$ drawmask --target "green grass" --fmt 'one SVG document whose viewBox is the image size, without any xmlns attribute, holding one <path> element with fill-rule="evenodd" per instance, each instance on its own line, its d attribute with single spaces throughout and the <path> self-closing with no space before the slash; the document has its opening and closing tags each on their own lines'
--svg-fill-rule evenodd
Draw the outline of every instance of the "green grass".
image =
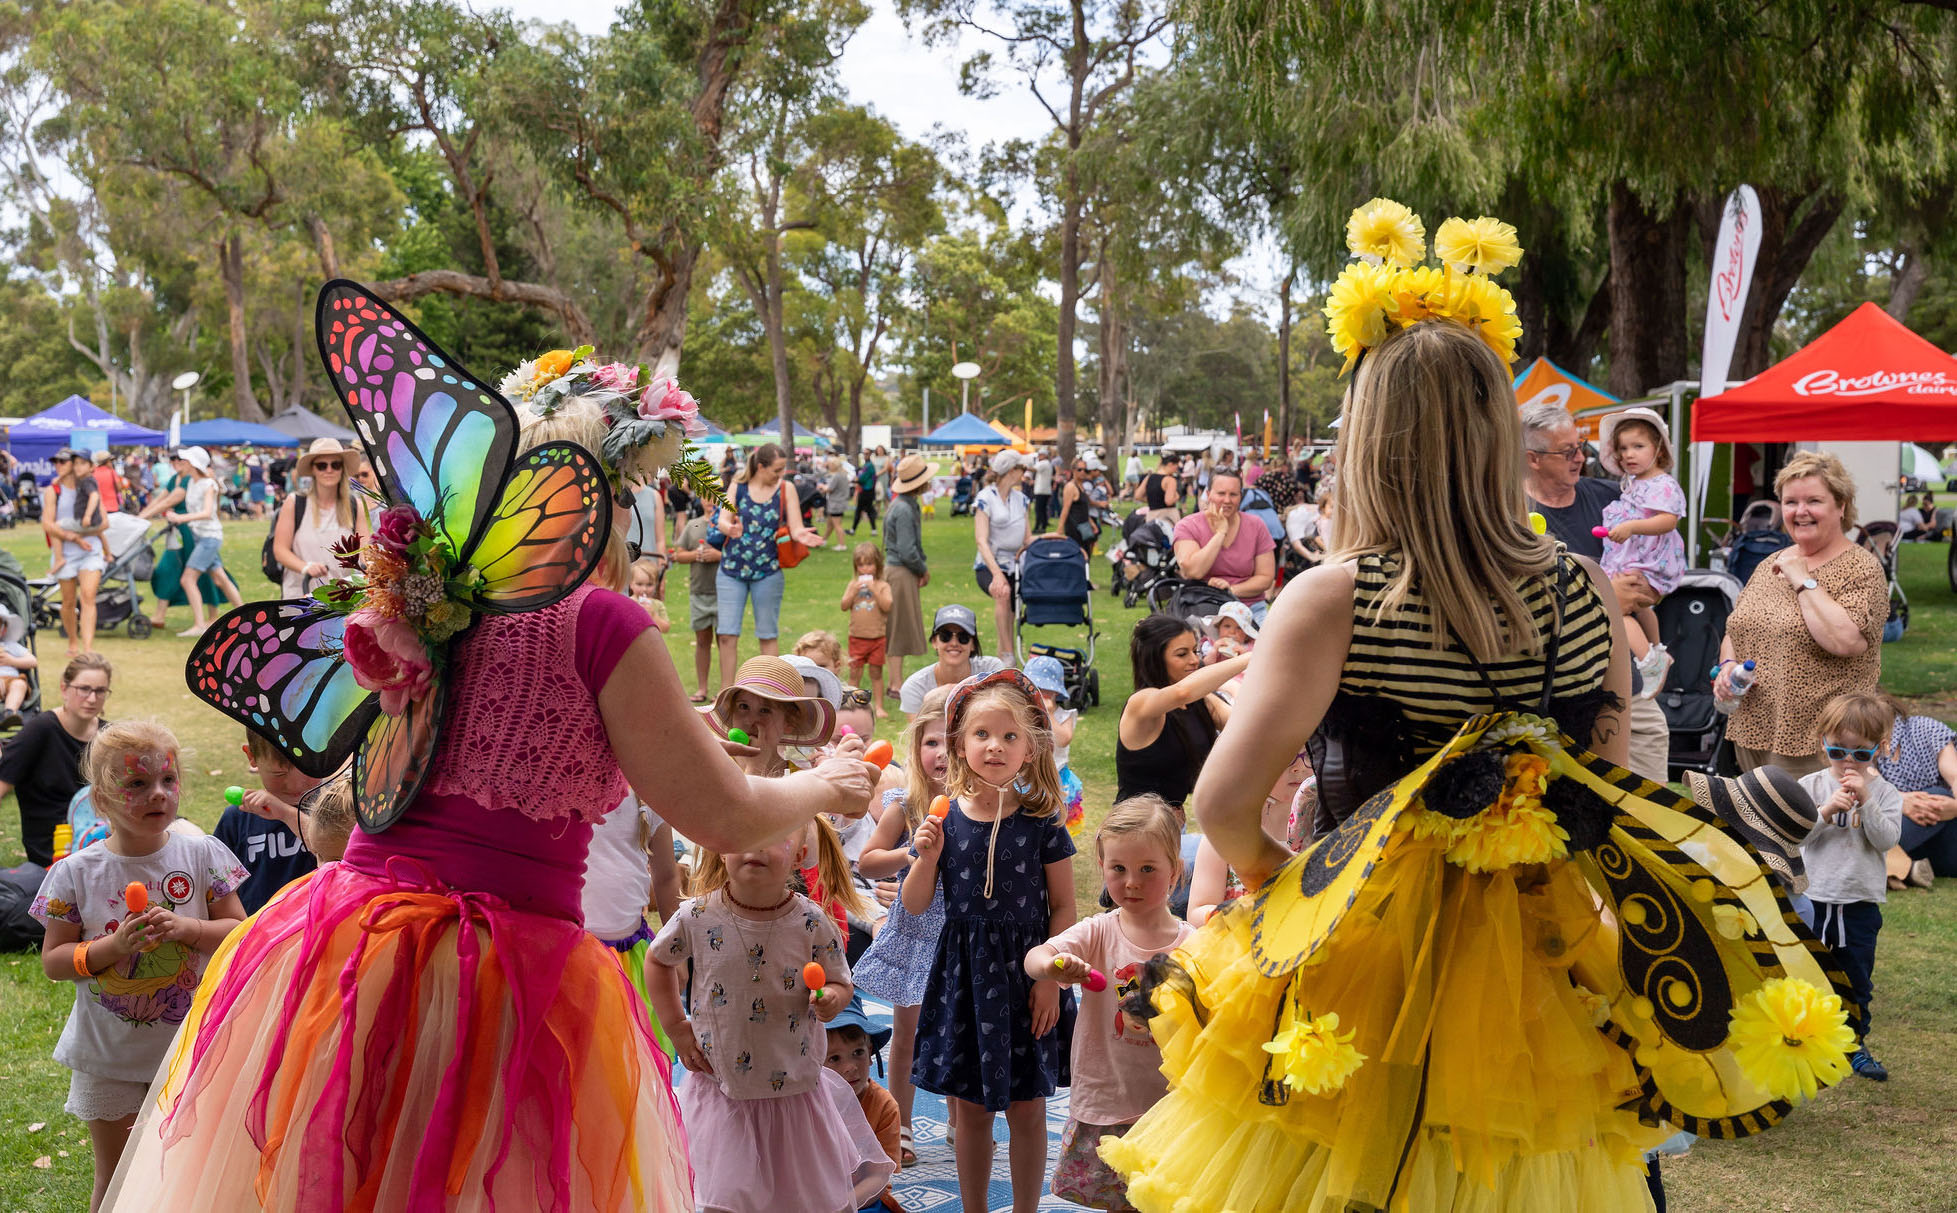
<svg viewBox="0 0 1957 1213">
<path fill-rule="evenodd" d="M 1683 1210 L 1946 1209 L 1957 1186 L 1957 1109 L 1945 1080 L 1957 1035 L 1957 981 L 1946 960 L 1957 948 L 1957 885 L 1946 881 L 1937 891 L 1897 897 L 1883 938 L 1875 1042 L 1897 1075 L 1884 1087 L 1855 1079 L 1762 1140 L 1702 1145 L 1669 1169 L 1674 1208 Z M 84 1208 L 92 1170 L 86 1131 L 62 1110 L 69 1075 L 49 1057 L 72 1000 L 71 986 L 47 981 L 34 954 L 0 955 L 0 1208 L 0 1212 Z M 188 624 L 186 608 L 174 608 L 169 629 L 139 643 L 120 632 L 99 638 L 98 647 L 117 664 L 110 718 L 157 717 L 172 726 L 184 746 L 185 816 L 210 829 L 222 808 L 221 788 L 247 780 L 237 727 L 189 696 L 181 670 L 191 642 L 168 634 Z M 1944 546 L 1906 545 L 1902 578 L 1915 610 L 1908 638 L 1885 649 L 1885 681 L 1897 692 L 1937 704 L 1948 719 L 1957 712 L 1957 602 L 1943 581 Z M 1100 592 L 1095 597 L 1103 707 L 1086 712 L 1072 748 L 1072 763 L 1086 785 L 1090 834 L 1112 795 L 1114 730 L 1119 708 L 1131 689 L 1126 637 L 1141 614 Z M 979 611 L 985 647 L 994 648 L 987 602 L 971 580 L 971 521 L 941 515 L 925 522 L 925 543 L 935 575 L 923 594 L 926 613 L 955 600 Z M 824 627 L 842 636 L 846 619 L 836 605 L 849 574 L 847 553 L 823 551 L 789 574 L 782 630 L 785 651 L 803 631 Z M 227 523 L 226 562 L 248 597 L 275 593 L 256 568 L 264 524 Z M 684 680 L 691 685 L 692 639 L 685 631 L 685 569 L 673 571 L 666 595 L 679 624 L 667 642 Z M 19 556 L 31 576 L 43 575 L 48 563 L 38 530 L 0 531 L 0 547 Z M 16 813 L 0 804 L 0 867 L 23 861 Z M 37 639 L 50 682 L 59 669 L 65 642 L 50 630 Z M 1085 910 L 1096 892 L 1094 869 L 1084 854 L 1075 867 L 1080 902 Z M 1082 630 L 1053 628 L 1028 634 L 1062 644 L 1079 643 Z M 902 721 L 893 715 L 877 731 L 894 740 Z M 1106 562 L 1097 560 L 1093 576 L 1106 585 Z"/>
</svg>

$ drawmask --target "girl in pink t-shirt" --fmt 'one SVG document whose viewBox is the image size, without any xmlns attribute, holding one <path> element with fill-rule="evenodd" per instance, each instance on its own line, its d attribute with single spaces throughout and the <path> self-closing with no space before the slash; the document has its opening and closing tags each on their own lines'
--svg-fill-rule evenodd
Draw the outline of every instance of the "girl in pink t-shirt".
<svg viewBox="0 0 1957 1213">
<path fill-rule="evenodd" d="M 827 1039 L 822 1025 L 848 1005 L 853 989 L 836 924 L 821 907 L 789 886 L 803 856 L 802 831 L 769 847 L 727 856 L 705 853 L 694 883 L 697 892 L 653 938 L 648 975 L 651 999 L 688 1073 L 677 1095 L 688 1137 L 696 1208 L 717 1213 L 845 1213 L 878 1196 L 895 1169 L 866 1121 L 850 1083 L 823 1066 Z M 691 1005 L 682 1010 L 679 965 L 692 964 Z M 813 963 L 827 980 L 817 989 L 808 988 L 803 973 Z"/>
<path fill-rule="evenodd" d="M 1100 990 L 1085 987 L 1072 1041 L 1070 1117 L 1051 1184 L 1052 1195 L 1093 1208 L 1132 1212 L 1123 1181 L 1098 1156 L 1102 1138 L 1120 1136 L 1167 1091 L 1161 1056 L 1146 1021 L 1125 1011 L 1121 1001 L 1136 991 L 1142 968 L 1154 956 L 1177 949 L 1194 929 L 1169 912 L 1169 896 L 1181 876 L 1180 825 L 1172 809 L 1158 796 L 1146 793 L 1115 804 L 1094 839 L 1104 885 L 1116 908 L 1082 921 L 1027 953 L 1024 967 L 1030 976 L 1083 984 L 1096 972 L 1105 979 Z"/>
</svg>

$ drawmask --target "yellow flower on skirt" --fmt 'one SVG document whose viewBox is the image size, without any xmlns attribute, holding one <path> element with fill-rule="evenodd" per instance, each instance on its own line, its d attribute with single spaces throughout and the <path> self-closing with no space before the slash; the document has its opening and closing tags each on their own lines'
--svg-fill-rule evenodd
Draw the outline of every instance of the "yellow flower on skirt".
<svg viewBox="0 0 1957 1213">
<path fill-rule="evenodd" d="M 1734 1009 L 1730 1020 L 1736 1060 L 1747 1078 L 1778 1099 L 1814 1099 L 1820 1085 L 1833 1084 L 1849 1072 L 1848 1052 L 1856 1045 L 1854 1031 L 1848 1027 L 1841 999 L 1797 978 L 1772 979 Z"/>
<path fill-rule="evenodd" d="M 1282 1058 L 1283 1082 L 1293 1089 L 1317 1096 L 1338 1089 L 1366 1058 L 1352 1045 L 1353 1031 L 1339 1032 L 1339 1015 L 1329 1012 L 1315 1017 L 1294 1018 L 1273 1040 L 1263 1045 L 1263 1050 Z"/>
</svg>

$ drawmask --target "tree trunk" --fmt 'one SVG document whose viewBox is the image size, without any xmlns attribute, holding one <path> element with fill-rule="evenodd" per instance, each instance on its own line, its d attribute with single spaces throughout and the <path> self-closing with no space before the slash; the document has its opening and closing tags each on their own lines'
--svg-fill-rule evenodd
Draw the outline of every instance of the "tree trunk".
<svg viewBox="0 0 1957 1213">
<path fill-rule="evenodd" d="M 1687 373 L 1686 293 L 1686 251 L 1692 213 L 1677 195 L 1657 209 L 1648 207 L 1624 180 L 1612 183 L 1608 212 L 1610 308 L 1610 391 L 1629 398 L 1683 378 Z"/>
<path fill-rule="evenodd" d="M 1126 437 L 1121 428 L 1122 404 L 1129 392 L 1125 305 L 1105 237 L 1098 258 L 1099 313 L 1098 332 L 1099 372 L 1097 429 L 1099 439 L 1116 459 Z"/>
<path fill-rule="evenodd" d="M 220 241 L 221 276 L 226 296 L 230 358 L 234 378 L 233 393 L 238 420 L 256 423 L 264 421 L 265 414 L 253 390 L 245 312 L 241 237 L 234 231 Z"/>
<path fill-rule="evenodd" d="M 307 219 L 307 224 L 314 241 L 324 278 L 330 280 L 340 277 L 340 268 L 334 239 L 330 230 L 324 221 L 318 215 L 309 215 Z"/>
<path fill-rule="evenodd" d="M 1891 291 L 1885 309 L 1891 317 L 1902 323 L 1906 323 L 1910 309 L 1928 279 L 1930 266 L 1924 255 L 1914 242 L 1904 242 L 1897 250 L 1902 265 L 1892 273 Z"/>
<path fill-rule="evenodd" d="M 1588 303 L 1581 321 L 1566 343 L 1549 345 L 1546 351 L 1551 360 L 1573 374 L 1586 378 L 1590 376 L 1598 345 L 1610 327 L 1611 309 L 1611 276 L 1608 269 Z"/>
<path fill-rule="evenodd" d="M 430 294 L 441 293 L 504 302 L 513 302 L 553 312 L 562 320 L 569 345 L 595 344 L 595 329 L 581 307 L 566 293 L 550 286 L 504 279 L 494 283 L 485 277 L 450 270 L 434 270 L 420 272 L 373 284 L 371 289 L 383 300 L 393 303 L 406 303 Z"/>
<path fill-rule="evenodd" d="M 1061 460 L 1071 463 L 1075 451 L 1077 423 L 1075 410 L 1076 370 L 1074 347 L 1079 289 L 1081 204 L 1078 197 L 1078 174 L 1071 158 L 1065 171 L 1066 189 L 1061 218 L 1061 254 L 1057 330 L 1056 405 L 1059 453 Z M 1077 146 L 1078 138 L 1070 136 L 1070 143 Z"/>
<path fill-rule="evenodd" d="M 1802 189 L 1768 187 L 1757 189 L 1761 208 L 1761 242 L 1728 379 L 1735 382 L 1755 375 L 1772 364 L 1771 337 L 1780 312 L 1817 248 L 1838 220 L 1844 205 L 1843 197 L 1821 186 Z M 1717 240 L 1717 221 L 1714 217 L 1710 234 L 1703 233 L 1705 218 L 1702 211 L 1702 234 L 1708 243 Z M 1717 206 L 1709 213 L 1719 215 Z"/>
<path fill-rule="evenodd" d="M 1279 391 L 1279 448 L 1288 464 L 1292 429 L 1293 403 L 1291 365 L 1292 312 L 1293 304 L 1292 293 L 1298 273 L 1297 263 L 1294 257 L 1288 262 L 1286 275 L 1280 285 L 1280 323 L 1278 335 Z"/>
</svg>

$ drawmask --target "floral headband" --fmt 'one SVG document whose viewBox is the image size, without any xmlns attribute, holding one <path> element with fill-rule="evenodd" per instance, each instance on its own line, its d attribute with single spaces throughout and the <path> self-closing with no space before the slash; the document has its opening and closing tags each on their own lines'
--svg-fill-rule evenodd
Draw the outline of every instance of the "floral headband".
<svg viewBox="0 0 1957 1213">
<path fill-rule="evenodd" d="M 672 376 L 652 379 L 643 366 L 591 360 L 593 346 L 585 345 L 573 350 L 556 349 L 523 363 L 503 379 L 499 389 L 508 400 L 525 404 L 547 419 L 572 396 L 586 397 L 602 409 L 607 432 L 597 453 L 615 490 L 632 478 L 651 480 L 661 468 L 667 468 L 674 480 L 698 495 L 725 504 L 724 490 L 713 468 L 698 456 L 688 440 L 710 433 L 700 416 L 697 402 Z"/>
<path fill-rule="evenodd" d="M 1521 329 L 1512 295 L 1493 281 L 1493 276 L 1519 263 L 1522 253 L 1514 226 L 1484 215 L 1471 221 L 1451 217 L 1435 232 L 1434 251 L 1440 267 L 1418 265 L 1426 253 L 1423 221 L 1405 205 L 1379 197 L 1352 211 L 1347 227 L 1347 245 L 1357 259 L 1347 266 L 1333 285 L 1324 309 L 1333 349 L 1346 357 L 1340 375 L 1350 372 L 1367 351 L 1384 341 L 1391 327 L 1402 329 L 1432 318 L 1459 322 L 1477 334 L 1506 363 L 1513 362 Z"/>
</svg>

